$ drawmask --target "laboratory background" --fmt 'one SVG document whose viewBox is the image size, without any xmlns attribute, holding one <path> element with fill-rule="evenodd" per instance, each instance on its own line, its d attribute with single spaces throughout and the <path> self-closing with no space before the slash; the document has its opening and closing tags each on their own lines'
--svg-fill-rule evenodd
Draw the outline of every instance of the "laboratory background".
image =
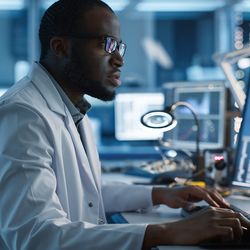
<svg viewBox="0 0 250 250">
<path fill-rule="evenodd" d="M 127 44 L 124 67 L 122 69 L 122 84 L 117 91 L 116 100 L 109 102 L 103 102 L 93 98 L 87 97 L 92 105 L 89 115 L 92 123 L 103 167 L 107 171 L 109 167 L 122 167 L 130 165 L 141 165 L 142 161 L 165 160 L 171 158 L 171 163 L 181 164 L 181 160 L 193 159 L 198 149 L 203 158 L 203 164 L 209 164 L 206 160 L 206 156 L 212 152 L 227 153 L 235 147 L 235 140 L 239 127 L 244 95 L 249 82 L 250 52 L 248 48 L 250 40 L 250 0 L 105 0 L 117 14 L 121 23 L 121 35 L 123 42 Z M 40 48 L 38 38 L 38 30 L 40 19 L 45 9 L 55 1 L 47 0 L 0 0 L 0 95 L 16 82 L 26 75 L 33 61 L 39 60 Z M 175 128 L 165 131 L 158 129 L 150 129 L 142 124 L 141 119 L 144 114 L 153 110 L 162 110 L 179 102 L 186 104 L 172 110 L 178 123 Z M 196 118 L 200 124 L 197 130 Z"/>
</svg>

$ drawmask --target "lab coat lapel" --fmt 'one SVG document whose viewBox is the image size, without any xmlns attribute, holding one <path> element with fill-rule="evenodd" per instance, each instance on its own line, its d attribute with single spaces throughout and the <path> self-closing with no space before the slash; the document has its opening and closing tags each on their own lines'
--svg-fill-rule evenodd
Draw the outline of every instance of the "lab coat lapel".
<svg viewBox="0 0 250 250">
<path fill-rule="evenodd" d="M 96 147 L 96 144 L 94 140 L 94 134 L 93 136 L 91 125 L 87 115 L 85 115 L 78 125 L 78 130 L 79 130 L 82 142 L 83 145 L 88 158 L 90 167 L 95 180 L 95 183 L 99 190 L 101 185 L 100 181 L 101 177 L 101 169 L 99 157 Z"/>
<path fill-rule="evenodd" d="M 74 122 L 71 115 L 62 100 L 59 94 L 51 80 L 41 67 L 36 63 L 34 63 L 30 72 L 28 76 L 33 83 L 47 102 L 50 109 L 59 114 L 64 116 L 66 126 L 70 134 L 71 134 L 72 140 L 75 146 L 75 149 L 79 163 L 79 170 L 83 180 L 87 179 L 94 185 L 90 185 L 95 188 L 96 193 L 99 187 L 96 177 L 95 171 L 92 171 L 88 157 L 86 153 L 78 132 Z M 88 151 L 92 151 L 89 148 Z"/>
<path fill-rule="evenodd" d="M 77 155 L 77 158 L 79 162 L 79 169 L 82 179 L 85 180 L 86 180 L 87 177 L 91 183 L 93 183 L 92 187 L 93 185 L 95 188 L 96 193 L 98 188 L 97 188 L 96 184 L 90 165 L 89 161 L 78 132 L 76 127 L 70 114 L 68 113 L 66 117 L 66 125 L 70 134 L 71 134 L 72 140 L 75 146 L 75 150 Z"/>
</svg>

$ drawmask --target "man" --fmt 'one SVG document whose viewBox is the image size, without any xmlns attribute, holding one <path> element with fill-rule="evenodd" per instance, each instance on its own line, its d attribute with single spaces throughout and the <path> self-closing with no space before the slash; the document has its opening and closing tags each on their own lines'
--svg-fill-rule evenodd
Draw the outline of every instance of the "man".
<svg viewBox="0 0 250 250">
<path fill-rule="evenodd" d="M 0 105 L 0 153 L 0 228 L 2 249 L 44 249 L 48 250 L 63 249 L 149 249 L 154 246 L 168 244 L 196 244 L 202 241 L 215 238 L 238 239 L 242 236 L 242 226 L 249 227 L 249 222 L 242 216 L 227 209 L 228 205 L 219 194 L 196 187 L 190 187 L 174 189 L 126 185 L 108 186 L 101 185 L 101 169 L 88 118 L 86 114 L 90 106 L 83 97 L 85 93 L 102 100 L 112 100 L 115 95 L 115 90 L 120 84 L 120 74 L 126 45 L 121 42 L 118 19 L 112 10 L 100 0 L 60 0 L 51 6 L 45 13 L 41 22 L 39 33 L 41 44 L 41 55 L 40 62 L 33 65 L 30 74 L 16 84 L 1 98 Z M 174 208 L 187 207 L 194 201 L 204 200 L 214 207 L 191 218 L 171 223 L 148 225 L 117 224 L 113 225 L 106 223 L 105 212 L 112 211 L 127 211 L 150 208 L 155 205 L 164 204 Z"/>
</svg>

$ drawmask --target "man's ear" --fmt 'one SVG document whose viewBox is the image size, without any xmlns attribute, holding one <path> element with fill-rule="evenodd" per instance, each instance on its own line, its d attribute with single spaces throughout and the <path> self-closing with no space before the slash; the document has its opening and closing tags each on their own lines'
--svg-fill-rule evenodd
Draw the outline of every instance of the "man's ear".
<svg viewBox="0 0 250 250">
<path fill-rule="evenodd" d="M 58 57 L 65 58 L 69 57 L 70 51 L 70 43 L 69 39 L 61 37 L 53 37 L 50 41 L 50 49 L 54 55 Z"/>
</svg>

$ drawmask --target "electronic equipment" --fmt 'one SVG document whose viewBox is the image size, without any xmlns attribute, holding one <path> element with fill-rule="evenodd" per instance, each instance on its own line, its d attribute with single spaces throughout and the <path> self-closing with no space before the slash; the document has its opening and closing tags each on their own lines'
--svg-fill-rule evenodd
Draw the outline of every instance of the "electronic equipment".
<svg viewBox="0 0 250 250">
<path fill-rule="evenodd" d="M 226 83 L 229 87 L 232 94 L 241 112 L 243 109 L 246 96 L 245 89 L 246 89 L 246 85 L 245 83 L 249 82 L 249 67 L 250 47 L 246 46 L 241 49 L 238 49 L 234 51 L 224 54 L 219 55 L 221 54 L 215 56 L 216 61 L 224 72 L 228 80 Z"/>
<path fill-rule="evenodd" d="M 204 159 L 205 177 L 205 181 L 206 185 L 211 186 L 219 185 L 220 186 L 228 186 L 230 185 L 232 169 L 230 153 L 229 150 L 223 149 L 212 149 L 210 150 L 204 150 Z"/>
<path fill-rule="evenodd" d="M 234 186 L 244 187 L 250 189 L 250 96 L 250 85 L 248 85 L 246 95 L 245 103 L 243 108 L 242 123 L 241 121 L 240 131 L 238 135 L 234 162 L 231 169 L 230 159 L 229 158 L 230 153 L 223 149 L 219 150 L 210 150 L 204 151 L 205 178 L 208 184 L 218 183 L 224 185 L 230 183 Z M 234 176 L 231 179 L 230 176 Z"/>
<path fill-rule="evenodd" d="M 250 86 L 249 84 L 247 90 L 246 94 L 246 98 L 243 111 L 242 120 L 240 128 L 240 131 L 238 135 L 234 166 L 234 171 L 232 184 L 238 186 L 243 187 L 250 188 L 250 96 L 249 98 L 250 92 Z"/>
<path fill-rule="evenodd" d="M 226 91 L 224 81 L 199 81 L 195 82 L 171 82 L 163 84 L 163 91 L 165 98 L 165 106 L 169 106 L 178 101 L 183 101 L 191 104 L 195 111 L 200 125 L 200 147 L 202 150 L 220 148 L 224 147 L 224 133 L 225 113 Z M 177 126 L 172 130 L 164 133 L 164 141 L 170 141 L 171 147 L 191 150 L 195 150 L 196 146 L 196 131 L 193 117 L 186 108 L 178 108 L 175 112 L 175 116 L 178 122 Z"/>
<path fill-rule="evenodd" d="M 181 213 L 182 217 L 187 217 L 191 215 L 201 211 L 205 209 L 208 209 L 209 207 L 209 205 L 194 205 L 192 206 L 188 209 L 181 209 Z M 234 205 L 230 204 L 230 209 L 236 212 L 243 214 L 246 218 L 250 220 L 250 214 L 245 211 L 244 211 L 238 207 Z"/>
<path fill-rule="evenodd" d="M 142 115 L 151 110 L 163 109 L 164 101 L 164 97 L 163 93 L 157 92 L 130 93 L 118 93 L 115 100 L 115 135 L 116 139 L 121 140 L 137 141 L 144 140 L 156 140 L 162 137 L 162 132 L 156 132 L 149 129 L 143 126 L 140 121 Z"/>
</svg>

